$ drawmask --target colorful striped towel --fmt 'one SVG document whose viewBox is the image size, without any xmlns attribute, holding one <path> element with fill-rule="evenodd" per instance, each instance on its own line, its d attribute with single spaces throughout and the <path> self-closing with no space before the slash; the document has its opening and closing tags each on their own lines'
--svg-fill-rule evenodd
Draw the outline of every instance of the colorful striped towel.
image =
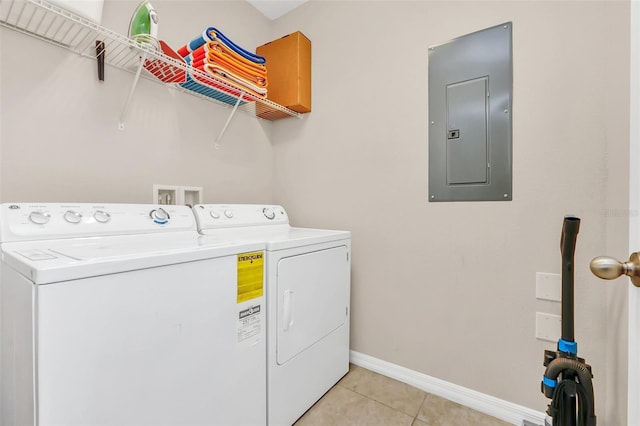
<svg viewBox="0 0 640 426">
<path fill-rule="evenodd" d="M 243 90 L 253 94 L 258 97 L 263 98 L 267 97 L 267 89 L 256 85 L 237 75 L 231 72 L 227 69 L 216 64 L 205 64 L 201 69 L 210 75 L 228 82 Z"/>
<path fill-rule="evenodd" d="M 265 64 L 266 60 L 264 57 L 246 50 L 234 43 L 217 29 L 213 27 L 208 27 L 201 35 L 194 39 L 186 45 L 177 50 L 182 57 L 184 57 L 206 43 L 212 41 L 219 41 L 226 45 L 229 48 L 239 55 L 257 64 Z"/>
<path fill-rule="evenodd" d="M 260 64 L 250 61 L 227 48 L 227 46 L 218 41 L 213 41 L 205 44 L 192 52 L 188 56 L 193 64 L 206 57 L 219 63 L 229 64 L 230 66 L 243 71 L 249 74 L 253 74 L 264 77 L 266 80 L 267 70 L 265 64 Z"/>
<path fill-rule="evenodd" d="M 259 98 L 267 98 L 267 72 L 265 64 L 266 58 L 248 51 L 235 44 L 214 27 L 209 27 L 199 36 L 186 45 L 180 48 L 177 52 L 193 70 L 187 73 L 187 81 L 181 84 L 184 88 L 216 99 L 229 104 L 234 104 L 238 97 L 242 98 L 241 103 Z"/>
<path fill-rule="evenodd" d="M 180 86 L 189 91 L 205 96 L 230 105 L 235 105 L 240 95 L 239 91 L 236 92 L 215 82 L 205 81 L 201 79 L 198 75 L 189 72 L 186 76 L 186 82 L 180 84 Z M 252 100 L 245 95 L 240 102 L 240 105 Z"/>
<path fill-rule="evenodd" d="M 207 63 L 195 64 L 190 64 L 188 57 L 186 59 L 187 63 L 195 69 L 202 71 L 206 74 L 214 77 L 240 90 L 247 92 L 255 97 L 264 98 L 267 96 L 267 88 L 260 86 L 220 65 Z"/>
<path fill-rule="evenodd" d="M 237 63 L 228 61 L 229 58 L 223 58 L 211 51 L 208 55 L 198 57 L 190 64 L 195 68 L 204 69 L 206 65 L 218 66 L 225 69 L 231 73 L 245 80 L 250 84 L 263 88 L 267 87 L 266 69 L 260 73 L 255 72 L 249 68 Z"/>
</svg>

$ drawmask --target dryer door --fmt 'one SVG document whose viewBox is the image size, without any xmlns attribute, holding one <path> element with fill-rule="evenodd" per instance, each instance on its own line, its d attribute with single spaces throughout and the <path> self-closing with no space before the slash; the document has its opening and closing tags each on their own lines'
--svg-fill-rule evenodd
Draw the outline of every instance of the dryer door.
<svg viewBox="0 0 640 426">
<path fill-rule="evenodd" d="M 277 364 L 282 365 L 291 359 L 345 324 L 348 316 L 349 294 L 349 283 L 348 250 L 346 245 L 284 258 L 279 261 L 277 267 Z"/>
</svg>

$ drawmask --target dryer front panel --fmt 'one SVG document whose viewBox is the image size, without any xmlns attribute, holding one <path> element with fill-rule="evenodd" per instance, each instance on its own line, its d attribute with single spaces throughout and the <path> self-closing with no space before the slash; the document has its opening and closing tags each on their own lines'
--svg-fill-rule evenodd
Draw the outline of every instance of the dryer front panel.
<svg viewBox="0 0 640 426">
<path fill-rule="evenodd" d="M 277 329 L 276 333 L 277 345 L 277 364 L 282 365 L 346 324 L 348 315 L 349 293 L 349 270 L 348 249 L 345 245 L 284 258 L 277 263 Z"/>
</svg>

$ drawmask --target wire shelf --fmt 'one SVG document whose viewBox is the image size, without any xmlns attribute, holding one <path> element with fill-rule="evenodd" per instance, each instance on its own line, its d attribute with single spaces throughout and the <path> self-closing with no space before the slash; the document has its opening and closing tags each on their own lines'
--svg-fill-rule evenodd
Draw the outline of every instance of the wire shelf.
<svg viewBox="0 0 640 426">
<path fill-rule="evenodd" d="M 66 49 L 88 58 L 97 59 L 96 41 L 104 43 L 104 59 L 106 64 L 133 73 L 139 73 L 141 65 L 146 69 L 139 75 L 153 81 L 160 82 L 178 90 L 229 108 L 233 107 L 261 118 L 271 119 L 289 116 L 301 118 L 301 114 L 268 100 L 252 94 L 237 86 L 188 65 L 163 53 L 153 44 L 136 41 L 117 33 L 50 3 L 44 0 L 1 0 L 0 5 L 0 25 Z M 181 85 L 177 81 L 181 77 L 186 76 L 187 82 Z"/>
</svg>

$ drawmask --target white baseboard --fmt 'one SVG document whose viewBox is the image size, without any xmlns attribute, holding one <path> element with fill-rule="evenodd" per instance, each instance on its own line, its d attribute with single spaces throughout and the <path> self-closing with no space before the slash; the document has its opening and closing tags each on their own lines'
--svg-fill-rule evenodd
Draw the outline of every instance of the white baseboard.
<svg viewBox="0 0 640 426">
<path fill-rule="evenodd" d="M 544 425 L 545 414 L 541 412 L 519 405 L 442 380 L 355 351 L 350 351 L 350 362 L 356 365 L 413 386 L 424 391 L 452 401 L 515 425 L 523 425 L 524 420 L 537 425 Z"/>
</svg>

